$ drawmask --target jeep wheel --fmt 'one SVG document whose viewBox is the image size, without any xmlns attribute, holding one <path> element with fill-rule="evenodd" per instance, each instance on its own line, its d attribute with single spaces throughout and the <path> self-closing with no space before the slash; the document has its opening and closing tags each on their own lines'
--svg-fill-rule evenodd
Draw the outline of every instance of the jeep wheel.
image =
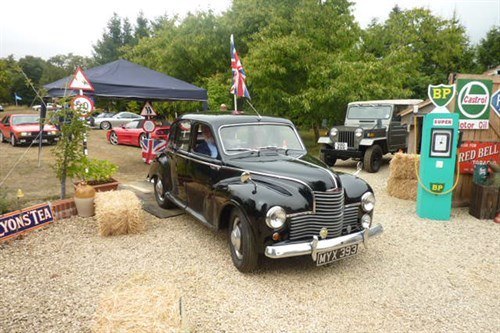
<svg viewBox="0 0 500 333">
<path fill-rule="evenodd" d="M 168 209 L 172 209 L 176 207 L 176 205 L 165 196 L 165 191 L 162 180 L 157 177 L 155 178 L 154 189 L 155 198 L 157 202 L 157 203 L 161 208 Z"/>
<path fill-rule="evenodd" d="M 372 173 L 376 173 L 380 168 L 382 162 L 382 158 L 383 154 L 381 147 L 377 145 L 376 145 L 369 147 L 365 152 L 363 161 L 364 167 L 366 171 Z"/>
<path fill-rule="evenodd" d="M 329 156 L 327 156 L 324 152 L 320 152 L 320 159 L 326 164 L 330 167 L 334 166 L 336 162 L 337 159 L 333 157 Z"/>
<path fill-rule="evenodd" d="M 232 260 L 235 267 L 242 272 L 252 272 L 258 265 L 258 254 L 255 247 L 255 242 L 253 233 L 249 223 L 241 211 L 237 207 L 232 211 L 229 223 L 228 233 L 229 239 L 229 243 Z"/>
</svg>

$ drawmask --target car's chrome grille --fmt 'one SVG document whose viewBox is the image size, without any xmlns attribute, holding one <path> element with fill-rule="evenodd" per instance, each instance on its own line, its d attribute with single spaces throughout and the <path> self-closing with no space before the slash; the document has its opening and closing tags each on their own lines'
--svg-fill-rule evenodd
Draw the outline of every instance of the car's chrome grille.
<svg viewBox="0 0 500 333">
<path fill-rule="evenodd" d="M 358 217 L 359 205 L 350 205 L 344 207 L 343 226 L 342 231 L 342 235 L 350 234 L 350 233 L 361 230 L 361 226 L 360 221 Z"/>
<path fill-rule="evenodd" d="M 339 131 L 338 134 L 338 142 L 346 142 L 348 143 L 348 147 L 354 147 L 354 132 L 350 131 Z"/>
<path fill-rule="evenodd" d="M 319 235 L 320 231 L 324 227 L 328 229 L 328 234 L 327 238 L 337 237 L 343 234 L 344 230 L 350 229 L 346 226 L 351 225 L 351 230 L 354 230 L 354 225 L 357 224 L 357 206 L 347 207 L 346 211 L 347 215 L 346 217 L 347 225 L 344 227 L 344 191 L 342 189 L 329 192 L 314 192 L 316 204 L 316 214 L 302 215 L 292 217 L 290 221 L 290 230 L 289 239 L 293 241 L 306 238 L 311 238 L 315 235 Z"/>
</svg>

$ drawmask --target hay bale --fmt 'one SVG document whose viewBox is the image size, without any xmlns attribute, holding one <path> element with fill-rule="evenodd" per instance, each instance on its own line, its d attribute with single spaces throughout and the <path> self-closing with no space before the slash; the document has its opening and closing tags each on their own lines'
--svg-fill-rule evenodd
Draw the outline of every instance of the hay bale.
<svg viewBox="0 0 500 333">
<path fill-rule="evenodd" d="M 95 319 L 94 332 L 126 332 L 130 333 L 141 332 L 182 332 L 181 304 L 180 293 L 175 286 L 165 281 L 143 275 L 138 275 L 125 282 L 112 288 L 109 292 L 104 293 L 101 297 L 101 301 L 96 310 Z"/>
<path fill-rule="evenodd" d="M 416 201 L 417 196 L 418 184 L 418 180 L 410 179 L 397 179 L 392 177 L 388 179 L 387 188 L 388 194 L 394 197 L 406 200 L 411 200 Z"/>
<path fill-rule="evenodd" d="M 104 236 L 119 235 L 132 233 L 139 233 L 145 229 L 145 222 L 142 209 L 141 202 L 133 192 L 128 190 L 97 192 L 95 199 L 95 215 L 99 225 L 99 235 Z"/>
<path fill-rule="evenodd" d="M 396 153 L 391 160 L 390 165 L 390 178 L 403 179 L 409 179 L 416 180 L 417 178 L 415 172 L 415 162 L 418 168 L 419 163 L 420 155 L 416 154 L 412 154 Z"/>
</svg>

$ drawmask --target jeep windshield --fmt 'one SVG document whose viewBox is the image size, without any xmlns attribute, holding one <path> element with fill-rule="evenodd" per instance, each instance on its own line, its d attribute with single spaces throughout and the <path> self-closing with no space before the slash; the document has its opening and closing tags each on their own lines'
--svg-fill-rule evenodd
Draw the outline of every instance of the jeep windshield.
<svg viewBox="0 0 500 333">
<path fill-rule="evenodd" d="M 249 152 L 253 153 L 268 150 L 279 151 L 283 150 L 285 154 L 291 151 L 306 151 L 294 128 L 286 124 L 258 123 L 251 124 L 243 124 L 227 125 L 220 128 L 220 135 L 221 141 L 224 151 L 227 155 L 234 155 Z"/>
<path fill-rule="evenodd" d="M 353 105 L 349 107 L 347 114 L 347 118 L 350 119 L 375 120 L 378 119 L 389 119 L 391 114 L 391 105 Z"/>
</svg>

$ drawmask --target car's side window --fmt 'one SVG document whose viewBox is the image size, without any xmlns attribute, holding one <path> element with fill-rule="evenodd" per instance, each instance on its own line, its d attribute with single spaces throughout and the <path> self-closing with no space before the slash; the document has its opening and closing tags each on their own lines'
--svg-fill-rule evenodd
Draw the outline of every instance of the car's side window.
<svg viewBox="0 0 500 333">
<path fill-rule="evenodd" d="M 187 151 L 189 147 L 190 136 L 191 132 L 191 124 L 189 120 L 181 120 L 177 125 L 176 132 L 174 140 L 174 147 L 177 149 Z"/>
<path fill-rule="evenodd" d="M 208 125 L 202 124 L 197 124 L 194 128 L 195 135 L 194 146 L 194 152 L 208 156 L 212 158 L 218 158 L 218 151 L 212 131 Z"/>
</svg>

